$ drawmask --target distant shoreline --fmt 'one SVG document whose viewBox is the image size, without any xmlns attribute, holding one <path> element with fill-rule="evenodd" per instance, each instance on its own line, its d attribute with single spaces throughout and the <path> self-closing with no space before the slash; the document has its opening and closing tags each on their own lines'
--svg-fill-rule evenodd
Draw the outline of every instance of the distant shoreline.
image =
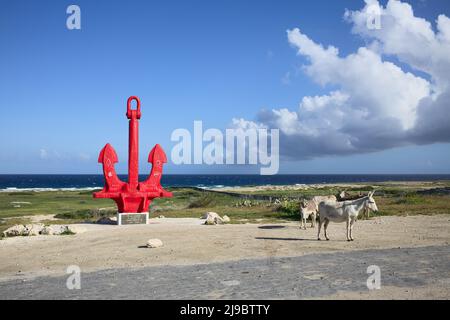
<svg viewBox="0 0 450 320">
<path fill-rule="evenodd" d="M 398 180 L 352 182 L 322 183 L 287 184 L 275 184 L 253 185 L 230 186 L 220 185 L 203 186 L 195 185 L 175 186 L 165 185 L 165 187 L 174 188 L 193 188 L 207 190 L 233 191 L 237 190 L 242 191 L 287 190 L 298 190 L 313 189 L 329 187 L 340 188 L 344 189 L 365 186 L 392 186 L 409 188 L 416 187 L 416 188 L 429 189 L 441 187 L 450 187 L 450 175 L 448 179 L 436 180 L 424 180 L 404 181 Z M 98 186 L 94 187 L 80 187 L 54 188 L 48 187 L 26 188 L 9 187 L 0 189 L 0 193 L 29 192 L 87 192 L 102 189 L 104 186 Z"/>
</svg>

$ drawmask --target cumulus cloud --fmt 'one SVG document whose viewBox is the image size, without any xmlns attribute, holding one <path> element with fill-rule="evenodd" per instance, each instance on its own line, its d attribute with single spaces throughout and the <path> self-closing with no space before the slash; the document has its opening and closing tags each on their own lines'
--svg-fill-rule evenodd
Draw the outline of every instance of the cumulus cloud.
<svg viewBox="0 0 450 320">
<path fill-rule="evenodd" d="M 420 144 L 450 141 L 450 110 L 449 106 L 450 90 L 450 19 L 441 14 L 436 20 L 436 33 L 430 22 L 415 16 L 411 5 L 397 0 L 390 0 L 384 8 L 375 0 L 366 0 L 366 6 L 358 11 L 346 11 L 344 17 L 351 24 L 353 33 L 367 41 L 365 46 L 346 56 L 340 56 L 338 48 L 331 45 L 325 46 L 312 40 L 298 28 L 287 31 L 287 39 L 291 46 L 296 49 L 297 54 L 309 62 L 303 66 L 304 72 L 320 86 L 329 86 L 336 89 L 325 95 L 303 97 L 295 110 L 283 109 L 262 110 L 253 123 L 242 119 L 234 123 L 237 127 L 256 126 L 280 129 L 280 152 L 288 158 L 301 159 L 331 155 L 342 155 L 377 151 L 409 144 Z M 369 29 L 366 22 L 372 18 L 373 5 L 381 15 L 381 29 Z"/>
</svg>

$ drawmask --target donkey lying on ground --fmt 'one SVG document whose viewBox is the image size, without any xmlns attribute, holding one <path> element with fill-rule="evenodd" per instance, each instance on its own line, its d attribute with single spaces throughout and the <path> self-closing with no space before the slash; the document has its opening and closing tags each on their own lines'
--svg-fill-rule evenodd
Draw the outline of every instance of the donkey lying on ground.
<svg viewBox="0 0 450 320">
<path fill-rule="evenodd" d="M 343 222 L 347 222 L 347 240 L 352 241 L 354 240 L 352 236 L 353 226 L 361 210 L 371 210 L 377 213 L 378 209 L 373 196 L 374 192 L 370 192 L 367 196 L 355 200 L 340 202 L 323 202 L 319 204 L 319 215 L 318 236 L 318 240 L 320 240 L 320 234 L 322 223 L 324 226 L 324 233 L 326 240 L 329 240 L 327 233 L 327 228 L 330 221 L 339 223 Z"/>
</svg>

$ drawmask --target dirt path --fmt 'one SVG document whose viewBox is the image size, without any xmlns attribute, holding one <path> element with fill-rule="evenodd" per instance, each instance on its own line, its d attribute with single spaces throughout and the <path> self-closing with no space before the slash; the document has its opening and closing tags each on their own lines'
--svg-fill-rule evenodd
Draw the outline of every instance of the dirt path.
<svg viewBox="0 0 450 320">
<path fill-rule="evenodd" d="M 378 217 L 368 221 L 357 221 L 354 232 L 356 241 L 348 243 L 345 239 L 345 224 L 330 224 L 329 231 L 331 241 L 316 241 L 316 229 L 300 230 L 297 223 L 270 225 L 257 225 L 253 224 L 209 226 L 200 225 L 201 221 L 197 219 L 152 219 L 150 225 L 134 226 L 82 225 L 86 232 L 71 236 L 44 236 L 11 238 L 0 241 L 0 281 L 48 275 L 54 276 L 64 275 L 68 265 L 77 265 L 85 272 L 116 268 L 136 268 L 152 266 L 204 264 L 254 258 L 301 256 L 306 254 L 374 249 L 399 248 L 450 245 L 450 215 L 445 215 L 433 216 L 393 217 Z M 164 243 L 164 247 L 156 249 L 145 249 L 146 241 L 151 238 L 160 238 Z"/>
</svg>

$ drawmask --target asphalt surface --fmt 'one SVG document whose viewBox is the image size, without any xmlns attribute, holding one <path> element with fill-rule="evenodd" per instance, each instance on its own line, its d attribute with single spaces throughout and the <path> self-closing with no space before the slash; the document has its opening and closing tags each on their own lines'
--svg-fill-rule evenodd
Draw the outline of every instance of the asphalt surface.
<svg viewBox="0 0 450 320">
<path fill-rule="evenodd" d="M 243 260 L 232 262 L 185 266 L 162 266 L 137 269 L 116 269 L 87 273 L 81 272 L 80 289 L 67 289 L 66 281 L 70 275 L 62 277 L 41 277 L 27 280 L 19 279 L 0 283 L 0 299 L 297 299 L 326 297 L 340 291 L 364 292 L 368 290 L 366 282 L 370 274 L 366 273 L 369 265 L 379 266 L 381 273 L 381 290 L 386 286 L 410 288 L 427 285 L 438 279 L 450 279 L 450 246 L 433 246 L 429 247 L 370 250 L 310 255 L 291 257 Z"/>
</svg>

